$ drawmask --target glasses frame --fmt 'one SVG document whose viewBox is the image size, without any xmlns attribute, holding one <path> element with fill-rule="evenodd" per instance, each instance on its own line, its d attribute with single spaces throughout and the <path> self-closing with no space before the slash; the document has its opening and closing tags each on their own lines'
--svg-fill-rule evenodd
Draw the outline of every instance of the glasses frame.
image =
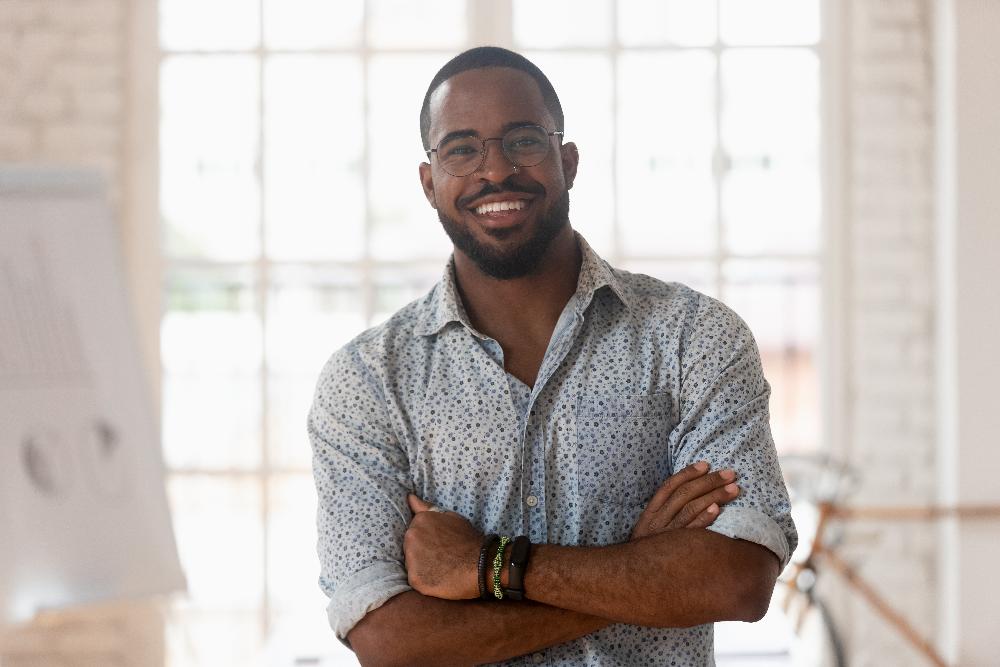
<svg viewBox="0 0 1000 667">
<path fill-rule="evenodd" d="M 544 162 L 551 152 L 551 145 L 548 145 L 545 155 L 537 162 L 530 165 L 520 164 L 509 155 L 504 147 L 503 140 L 509 133 L 527 128 L 538 128 L 549 137 L 557 136 L 561 140 L 564 136 L 564 132 L 557 130 L 551 132 L 541 125 L 523 125 L 509 129 L 502 137 L 475 138 L 481 141 L 480 160 L 474 169 L 465 174 L 454 174 L 447 169 L 438 157 L 438 162 L 442 170 L 454 177 L 461 178 L 470 176 L 480 170 L 485 162 L 488 153 L 487 142 L 492 141 L 500 141 L 501 150 L 505 158 L 514 165 L 515 174 L 520 168 L 533 167 Z M 439 153 L 441 147 L 447 137 L 434 148 L 425 151 L 430 162 L 432 153 Z"/>
</svg>

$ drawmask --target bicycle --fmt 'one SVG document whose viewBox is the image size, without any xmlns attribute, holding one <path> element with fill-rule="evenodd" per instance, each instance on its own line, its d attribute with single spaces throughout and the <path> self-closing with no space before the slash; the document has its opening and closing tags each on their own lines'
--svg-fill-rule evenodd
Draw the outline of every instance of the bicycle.
<svg viewBox="0 0 1000 667">
<path fill-rule="evenodd" d="M 933 644 L 861 574 L 838 553 L 844 523 L 854 520 L 881 520 L 893 522 L 904 520 L 926 521 L 947 518 L 977 519 L 1000 518 L 1000 506 L 942 506 L 880 507 L 848 506 L 843 503 L 857 488 L 861 481 L 858 472 L 850 466 L 824 455 L 784 455 L 780 461 L 792 502 L 793 512 L 800 538 L 800 545 L 793 559 L 780 578 L 776 593 L 782 595 L 781 606 L 799 640 L 795 646 L 811 648 L 815 653 L 813 657 L 793 656 L 795 663 L 820 667 L 844 667 L 848 664 L 846 646 L 833 614 L 818 594 L 816 587 L 821 571 L 828 568 L 835 571 L 851 591 L 860 595 L 910 645 L 936 667 L 947 667 L 947 663 Z M 834 526 L 842 529 L 838 535 Z"/>
</svg>

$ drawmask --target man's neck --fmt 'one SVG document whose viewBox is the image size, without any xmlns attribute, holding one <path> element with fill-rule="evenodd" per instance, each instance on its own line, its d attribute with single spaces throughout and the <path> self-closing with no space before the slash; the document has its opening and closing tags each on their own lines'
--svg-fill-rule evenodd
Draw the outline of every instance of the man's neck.
<svg viewBox="0 0 1000 667">
<path fill-rule="evenodd" d="M 507 352 L 509 345 L 523 345 L 530 342 L 535 346 L 541 345 L 543 352 L 565 306 L 576 290 L 581 262 L 581 253 L 577 239 L 571 227 L 567 225 L 552 242 L 539 264 L 539 269 L 530 275 L 508 280 L 501 280 L 485 275 L 465 254 L 455 251 L 455 269 L 459 293 L 472 325 L 480 332 L 498 341 Z"/>
</svg>

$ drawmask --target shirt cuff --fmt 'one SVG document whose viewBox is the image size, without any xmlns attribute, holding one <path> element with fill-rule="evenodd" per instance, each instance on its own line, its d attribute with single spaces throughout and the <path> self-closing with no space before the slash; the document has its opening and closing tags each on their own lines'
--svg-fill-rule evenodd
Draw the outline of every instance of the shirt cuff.
<svg viewBox="0 0 1000 667">
<path fill-rule="evenodd" d="M 712 525 L 707 529 L 731 538 L 744 540 L 756 543 L 770 550 L 778 557 L 782 569 L 786 566 L 791 556 L 787 538 L 778 525 L 770 516 L 756 509 L 743 507 L 723 507 L 722 512 Z"/>
<path fill-rule="evenodd" d="M 393 597 L 412 588 L 408 583 L 406 573 L 399 564 L 388 562 L 377 562 L 356 573 L 338 585 L 327 607 L 329 623 L 337 638 L 346 646 L 350 648 L 346 638 L 351 629 L 368 613 L 378 608 Z"/>
</svg>

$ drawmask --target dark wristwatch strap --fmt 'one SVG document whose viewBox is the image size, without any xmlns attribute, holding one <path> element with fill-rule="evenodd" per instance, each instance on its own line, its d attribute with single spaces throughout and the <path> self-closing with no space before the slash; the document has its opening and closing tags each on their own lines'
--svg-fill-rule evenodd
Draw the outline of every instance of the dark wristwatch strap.
<svg viewBox="0 0 1000 667">
<path fill-rule="evenodd" d="M 492 591 L 488 585 L 486 580 L 487 574 L 486 566 L 489 558 L 489 554 L 495 551 L 500 539 L 497 534 L 489 534 L 485 536 L 481 548 L 478 563 L 478 577 L 479 595 L 480 599 L 487 600 L 492 598 Z"/>
<path fill-rule="evenodd" d="M 504 595 L 512 600 L 524 600 L 524 577 L 530 554 L 531 543 L 526 536 L 519 536 L 514 540 L 510 555 L 509 566 L 508 588 L 504 589 Z"/>
</svg>

